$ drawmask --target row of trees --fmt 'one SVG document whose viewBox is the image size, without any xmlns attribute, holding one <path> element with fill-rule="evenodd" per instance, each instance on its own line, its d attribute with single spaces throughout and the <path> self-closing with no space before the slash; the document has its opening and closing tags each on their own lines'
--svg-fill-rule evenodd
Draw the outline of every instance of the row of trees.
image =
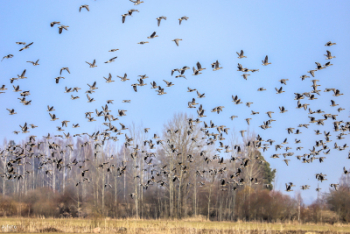
<svg viewBox="0 0 350 234">
<path fill-rule="evenodd" d="M 39 215 L 62 217 L 86 217 L 97 214 L 117 218 L 135 217 L 142 218 L 179 218 L 194 217 L 200 215 L 213 220 L 283 220 L 304 219 L 311 212 L 297 200 L 273 190 L 272 182 L 275 174 L 256 146 L 256 136 L 249 134 L 240 142 L 231 134 L 226 141 L 230 144 L 217 146 L 218 142 L 224 142 L 224 135 L 201 129 L 200 125 L 184 114 L 178 114 L 170 121 L 164 125 L 164 130 L 161 137 L 154 135 L 150 136 L 142 127 L 138 127 L 134 124 L 125 131 L 125 140 L 119 145 L 115 138 L 109 136 L 109 130 L 76 138 L 30 139 L 17 145 L 13 142 L 5 142 L 0 164 L 2 175 L 0 210 L 2 215 L 22 215 L 26 216 Z M 325 204 L 338 214 L 345 213 L 336 217 L 345 221 L 349 215 L 342 209 L 336 208 L 337 200 L 328 197 Z M 346 188 L 339 189 L 346 192 Z"/>
</svg>

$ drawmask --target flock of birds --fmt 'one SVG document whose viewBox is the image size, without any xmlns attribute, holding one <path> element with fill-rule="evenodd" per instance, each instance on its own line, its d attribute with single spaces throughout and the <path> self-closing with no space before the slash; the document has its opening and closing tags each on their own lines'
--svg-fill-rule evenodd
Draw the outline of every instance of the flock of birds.
<svg viewBox="0 0 350 234">
<path fill-rule="evenodd" d="M 227 161 L 236 163 L 240 162 L 236 172 L 225 179 L 220 180 L 221 190 L 227 190 L 227 184 L 234 183 L 233 190 L 249 182 L 240 176 L 246 167 L 250 164 L 252 159 L 242 156 L 242 145 L 235 145 L 233 149 L 223 143 L 224 137 L 223 133 L 228 134 L 229 128 L 223 125 L 217 125 L 212 121 L 208 124 L 200 119 L 206 117 L 204 106 L 195 101 L 199 99 L 205 98 L 205 93 L 200 93 L 197 89 L 188 87 L 187 92 L 196 92 L 197 96 L 188 102 L 188 108 L 197 110 L 198 119 L 188 119 L 188 127 L 187 133 L 190 137 L 196 124 L 204 122 L 200 129 L 203 133 L 207 145 L 214 145 L 218 142 L 217 152 L 236 153 L 229 159 L 225 159 L 216 154 L 212 157 L 203 150 L 200 155 L 206 163 L 216 160 L 221 167 Z M 52 137 L 49 132 L 45 137 L 50 151 L 50 155 L 44 155 L 40 153 L 35 153 L 35 149 L 39 149 L 44 142 L 36 142 L 36 136 L 31 135 L 24 147 L 17 145 L 10 145 L 0 153 L 1 157 L 6 157 L 10 155 L 14 158 L 9 160 L 6 166 L 7 170 L 2 177 L 20 180 L 24 175 L 17 174 L 15 168 L 20 165 L 24 158 L 36 157 L 42 160 L 40 167 L 48 175 L 52 175 L 52 169 L 43 169 L 45 165 L 51 164 L 60 171 L 63 167 L 71 168 L 79 163 L 76 159 L 64 166 L 60 155 L 63 150 L 59 145 L 51 141 Z M 100 117 L 104 119 L 104 124 L 107 128 L 102 132 L 98 131 L 92 134 L 84 133 L 71 136 L 69 132 L 53 136 L 65 139 L 87 135 L 91 140 L 84 143 L 82 147 L 93 147 L 96 158 L 106 140 L 118 141 L 117 135 L 125 135 L 125 148 L 130 147 L 134 139 L 128 136 L 124 131 L 128 129 L 122 122 L 119 129 L 112 123 L 119 118 L 126 115 L 127 110 L 117 110 L 117 116 L 111 114 L 110 106 L 114 100 L 108 100 L 101 110 L 86 112 L 85 117 L 89 123 Z M 331 132 L 316 130 L 315 135 L 324 135 L 324 140 L 318 140 L 306 154 L 294 155 L 286 137 L 283 142 L 274 144 L 274 140 L 270 139 L 264 140 L 259 134 L 256 139 L 248 142 L 244 147 L 252 147 L 257 150 L 267 151 L 273 144 L 276 151 L 285 150 L 284 154 L 275 152 L 270 158 L 277 159 L 282 155 L 287 166 L 289 165 L 292 155 L 304 163 L 311 163 L 317 160 L 321 163 L 325 161 L 325 155 L 330 154 L 331 149 L 329 145 Z M 297 103 L 297 108 L 302 108 L 308 112 L 310 122 L 286 129 L 288 134 L 301 134 L 301 128 L 308 128 L 309 124 L 323 125 L 326 120 L 333 121 L 333 132 L 339 132 L 336 139 L 341 140 L 346 133 L 350 131 L 350 123 L 342 120 L 337 120 L 337 114 L 331 113 L 325 113 L 321 110 L 312 111 L 310 104 L 301 103 L 301 99 L 315 100 L 322 91 L 318 89 L 320 80 L 313 79 L 310 92 L 295 93 L 295 99 Z M 167 165 L 156 168 L 151 159 L 157 155 L 146 151 L 146 145 L 151 151 L 157 145 L 161 144 L 175 154 L 182 154 L 170 139 L 161 140 L 155 133 L 151 139 L 144 141 L 144 148 L 141 152 L 139 146 L 132 147 L 130 157 L 134 160 L 142 151 L 146 164 L 152 166 L 150 180 L 145 184 L 139 184 L 146 189 L 155 183 L 155 174 L 160 177 L 164 175 L 171 177 L 174 182 L 181 177 Z M 302 81 L 315 76 L 320 71 L 334 65 L 329 61 L 323 65 L 317 62 L 316 67 L 300 77 Z M 20 94 L 19 100 L 24 105 L 30 105 L 32 101 L 27 99 L 31 91 L 22 91 L 19 85 L 13 85 L 13 91 Z M 246 81 L 253 72 L 259 72 L 259 69 L 244 68 L 242 64 L 238 63 L 237 71 L 242 72 L 242 76 Z M 149 77 L 145 74 L 139 76 L 136 83 L 130 84 L 136 93 L 140 87 L 148 85 L 145 81 Z M 86 84 L 90 87 L 86 92 L 87 102 L 91 103 L 96 100 L 91 96 L 98 90 L 96 81 L 92 84 Z M 171 76 L 187 79 L 185 73 L 190 67 L 185 66 L 171 70 Z M 196 171 L 196 175 L 203 178 L 205 173 L 211 174 L 224 173 L 228 170 L 225 166 L 219 169 Z M 274 120 L 272 116 L 274 111 L 266 111 L 268 120 L 258 127 L 265 130 L 270 128 Z M 14 131 L 15 134 L 26 133 L 30 130 L 39 127 L 32 124 L 23 123 L 19 130 Z M 165 89 L 154 81 L 149 83 L 159 96 L 167 94 Z M 55 78 L 56 84 L 60 84 L 60 80 L 65 78 L 62 74 L 70 74 L 69 67 L 61 67 L 59 76 Z M 198 61 L 192 69 L 194 76 L 201 75 L 205 68 Z M 58 120 L 53 106 L 47 105 L 47 111 L 52 122 Z M 63 25 L 58 20 L 50 23 L 51 28 L 58 24 L 59 35 L 70 26 Z M 333 92 L 334 98 L 343 95 L 339 89 L 333 88 L 326 88 L 323 92 Z M 19 76 L 10 79 L 11 84 L 22 79 L 27 79 L 25 69 Z M 57 127 L 57 131 L 65 131 L 68 126 L 69 120 L 62 120 L 61 125 Z M 335 141 L 333 150 L 343 151 L 348 148 L 347 144 L 339 145 Z M 217 59 L 211 65 L 213 72 L 223 69 Z M 24 46 L 18 51 L 29 49 L 34 43 L 16 42 L 16 44 Z M 120 177 L 126 171 L 127 165 L 124 163 L 116 169 Z M 83 180 L 77 182 L 76 186 L 86 181 L 91 181 L 85 176 L 89 169 L 84 169 L 81 173 Z M 232 95 L 232 101 L 236 106 L 245 103 L 236 95 Z M 122 16 L 122 23 L 126 23 L 126 18 L 139 10 L 132 9 Z M 77 92 L 82 88 L 76 87 L 65 87 L 65 93 L 72 93 Z M 315 178 L 321 182 L 327 180 L 326 175 L 322 173 L 317 173 Z M 250 182 L 254 184 L 261 184 L 264 178 L 250 178 Z M 190 167 L 178 163 L 179 171 L 187 172 Z M 285 184 L 286 191 L 293 191 L 294 184 L 290 182 Z M 210 110 L 219 114 L 223 110 L 224 106 L 218 106 Z M 237 52 L 238 58 L 243 60 L 247 57 L 242 50 Z M 103 77 L 107 83 L 115 82 L 110 72 L 108 77 Z M 267 55 L 262 61 L 263 67 L 271 64 Z M 123 76 L 117 76 L 123 83 L 129 80 L 126 72 Z M 91 62 L 86 61 L 90 68 L 98 67 L 95 59 Z M 330 60 L 336 57 L 327 49 L 326 59 Z M 169 130 L 167 134 L 181 134 L 181 129 Z M 90 11 L 89 5 L 80 5 L 79 12 L 83 10 Z M 159 27 L 162 20 L 168 20 L 164 15 L 156 18 Z M 277 95 L 285 92 L 283 86 L 275 89 Z M 40 66 L 39 59 L 35 61 L 26 61 L 34 66 Z M 169 88 L 175 84 L 164 79 L 165 87 Z M 333 99 L 329 101 L 331 107 L 337 107 L 337 103 Z M 284 106 L 279 106 L 280 114 L 288 111 Z M 10 115 L 18 114 L 15 109 L 7 109 Z M 156 182 L 161 186 L 169 185 L 161 179 Z M 14 58 L 14 54 L 8 54 L 1 60 Z M 187 159 L 190 163 L 194 161 L 193 155 L 188 154 Z M 278 81 L 283 85 L 287 85 L 288 79 L 282 79 Z M 7 90 L 5 83 L 0 88 L 1 94 Z M 338 191 L 339 184 L 331 183 L 331 187 Z M 139 0 L 131 1 L 135 6 L 144 2 Z M 188 20 L 187 15 L 178 19 L 180 25 L 183 20 Z M 337 44 L 330 41 L 324 45 L 330 47 Z M 67 150 L 73 151 L 73 144 L 67 144 Z M 154 31 L 147 39 L 158 37 Z M 98 166 L 103 169 L 110 162 L 106 162 Z M 309 189 L 310 185 L 301 185 L 302 190 Z M 350 174 L 349 170 L 344 167 L 343 174 Z M 117 57 L 114 57 L 104 63 L 114 62 Z M 78 123 L 73 123 L 71 127 L 76 128 L 80 127 Z M 173 39 L 177 46 L 182 39 Z M 245 102 L 249 109 L 254 102 Z M 72 101 L 81 97 L 71 95 Z M 252 110 L 251 116 L 261 114 Z M 260 87 L 257 91 L 266 91 L 265 87 Z M 336 111 L 341 112 L 345 108 L 338 107 Z M 246 130 L 241 130 L 240 133 L 243 138 Z M 204 186 L 206 181 L 200 181 L 200 186 Z M 252 118 L 246 118 L 248 126 Z M 145 44 L 149 41 L 142 41 L 137 44 Z M 108 52 L 115 52 L 120 49 L 112 49 Z M 132 100 L 123 100 L 124 103 L 130 103 Z M 239 116 L 232 115 L 231 121 Z M 299 144 L 301 140 L 295 139 L 295 143 Z M 110 172 L 112 165 L 105 169 Z M 316 117 L 317 114 L 322 114 L 322 118 Z M 194 136 L 191 141 L 196 142 L 197 140 Z M 297 147 L 296 151 L 300 150 L 304 147 Z M 150 129 L 144 128 L 146 134 Z M 134 199 L 135 193 L 129 195 Z M 104 187 L 112 187 L 109 183 Z M 265 184 L 266 188 L 271 185 Z M 214 132 L 208 130 L 213 128 Z"/>
</svg>

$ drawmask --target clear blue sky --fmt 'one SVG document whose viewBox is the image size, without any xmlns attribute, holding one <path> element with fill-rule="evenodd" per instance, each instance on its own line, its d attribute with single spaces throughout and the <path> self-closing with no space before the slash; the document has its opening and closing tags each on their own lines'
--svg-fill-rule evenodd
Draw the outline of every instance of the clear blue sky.
<svg viewBox="0 0 350 234">
<path fill-rule="evenodd" d="M 289 127 L 297 128 L 298 124 L 309 122 L 307 111 L 297 109 L 293 94 L 311 91 L 311 79 L 302 80 L 298 78 L 309 70 L 316 68 L 315 62 L 326 63 L 324 54 L 328 48 L 336 57 L 330 61 L 335 65 L 315 73 L 322 91 L 317 100 L 302 100 L 301 103 L 309 103 L 312 110 L 322 109 L 327 113 L 338 114 L 338 120 L 349 121 L 349 80 L 346 72 L 350 59 L 349 30 L 348 1 L 327 2 L 303 1 L 231 1 L 143 0 L 146 2 L 135 7 L 129 0 L 41 1 L 37 0 L 27 1 L 19 0 L 3 2 L 0 9 L 1 42 L 0 55 L 14 54 L 13 58 L 4 60 L 0 64 L 0 85 L 5 84 L 8 89 L 5 94 L 0 94 L 1 138 L 20 140 L 30 135 L 44 136 L 48 132 L 59 134 L 56 129 L 60 122 L 52 122 L 46 109 L 46 105 L 54 105 L 59 121 L 70 120 L 70 126 L 64 131 L 73 134 L 94 131 L 102 127 L 102 119 L 91 123 L 84 119 L 84 112 L 99 109 L 109 99 L 113 99 L 112 112 L 116 117 L 118 109 L 127 109 L 127 117 L 120 117 L 120 122 L 126 124 L 134 122 L 151 128 L 151 132 L 160 134 L 164 123 L 178 112 L 187 112 L 196 117 L 196 109 L 188 109 L 187 104 L 196 94 L 187 92 L 187 87 L 194 88 L 205 94 L 206 98 L 199 100 L 208 115 L 203 120 L 225 125 L 238 134 L 239 130 L 248 129 L 245 118 L 252 118 L 249 129 L 261 135 L 265 140 L 270 138 L 280 143 L 288 136 L 289 146 L 295 149 L 294 139 L 301 139 L 303 148 L 294 155 L 308 153 L 317 140 L 324 139 L 323 135 L 315 136 L 314 129 L 331 131 L 333 124 L 331 120 L 325 121 L 325 126 L 310 125 L 309 129 L 301 128 L 302 135 L 288 135 L 285 129 Z M 316 197 L 315 189 L 317 185 L 315 174 L 321 172 L 327 174 L 328 181 L 320 185 L 324 192 L 328 190 L 329 184 L 337 182 L 345 165 L 349 169 L 348 150 L 340 152 L 332 149 L 338 133 L 332 132 L 331 153 L 323 163 L 303 164 L 295 158 L 291 159 L 289 167 L 281 159 L 268 158 L 275 152 L 273 148 L 263 154 L 277 172 L 277 188 L 283 190 L 285 182 L 293 181 L 298 187 L 304 184 L 311 184 L 311 190 L 301 192 L 307 202 Z M 18 101 L 19 93 L 14 92 L 9 80 L 25 69 L 29 78 L 13 82 L 23 90 L 30 90 L 31 94 L 26 100 L 33 100 L 31 105 L 25 106 Z M 192 69 L 185 72 L 187 80 L 169 75 L 172 69 L 195 65 L 198 60 L 206 69 L 198 76 L 192 76 Z M 174 82 L 175 86 L 165 89 L 166 95 L 158 96 L 150 87 L 149 83 L 153 80 L 165 88 L 163 79 Z M 244 80 L 236 69 L 238 61 L 245 67 L 259 69 Z M 146 74 L 150 77 L 145 80 L 149 85 L 139 88 L 136 94 L 130 85 L 137 82 L 137 75 Z M 30 123 L 40 126 L 26 134 L 13 135 L 14 130 L 20 131 L 19 124 Z M 257 127 L 267 120 L 266 111 L 274 111 L 272 128 L 265 131 Z M 85 92 L 95 80 L 99 89 L 91 96 L 97 100 L 88 104 Z M 79 93 L 72 93 L 81 97 L 77 100 L 70 100 L 71 93 L 64 93 L 64 87 L 81 87 Z M 250 108 L 232 103 L 231 95 L 237 95 L 245 102 L 255 102 Z M 58 76 L 61 68 L 68 66 L 72 74 L 63 73 L 65 79 L 56 84 L 54 78 Z M 49 27 L 53 20 L 70 27 L 59 36 L 57 26 Z M 275 87 L 282 87 L 278 80 L 289 79 L 284 94 L 276 94 Z M 333 98 L 332 93 L 322 92 L 326 88 L 338 88 L 345 95 Z M 19 52 L 18 41 L 35 42 L 29 49 Z M 127 18 L 123 25 L 120 16 L 133 8 L 140 10 Z M 224 69 L 213 72 L 209 65 L 218 59 Z M 347 110 L 340 113 L 336 111 L 337 107 L 330 107 L 331 98 Z M 209 111 L 219 105 L 225 106 L 224 111 L 218 115 Z M 130 81 L 122 82 L 115 76 L 127 73 Z M 266 54 L 272 64 L 265 67 L 260 65 Z M 90 13 L 83 9 L 79 14 L 79 7 L 82 3 L 90 5 Z M 96 58 L 98 68 L 89 68 L 85 61 L 92 62 Z M 242 49 L 248 58 L 238 59 L 236 53 Z M 114 83 L 107 84 L 103 78 L 113 74 Z M 158 28 L 156 18 L 163 15 L 167 17 Z M 278 107 L 283 105 L 289 110 L 286 114 L 280 114 Z M 14 108 L 18 114 L 10 117 L 6 108 Z M 338 44 L 329 48 L 323 45 L 330 40 Z M 103 63 L 114 56 L 118 56 L 115 62 L 107 64 Z M 178 20 L 182 16 L 189 16 L 179 27 Z M 25 62 L 38 60 L 41 65 L 35 66 Z M 178 48 L 173 41 L 176 38 L 183 39 Z M 155 30 L 160 37 L 147 39 Z M 71 123 L 80 123 L 81 128 L 73 129 Z M 340 146 L 349 141 L 349 136 L 345 140 L 337 141 Z M 251 110 L 258 111 L 260 115 L 250 116 Z M 115 48 L 121 49 L 113 54 L 107 51 Z M 257 92 L 258 87 L 265 87 L 267 91 Z M 131 99 L 131 104 L 122 103 L 123 99 Z M 230 120 L 230 115 L 239 115 L 238 119 Z M 139 45 L 139 41 L 149 41 L 149 44 Z M 318 114 L 315 118 L 323 118 Z"/>
</svg>

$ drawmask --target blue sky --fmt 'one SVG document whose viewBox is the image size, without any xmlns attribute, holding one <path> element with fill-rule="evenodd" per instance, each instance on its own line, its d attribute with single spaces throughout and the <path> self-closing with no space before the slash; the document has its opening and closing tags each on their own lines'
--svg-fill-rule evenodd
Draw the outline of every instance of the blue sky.
<svg viewBox="0 0 350 234">
<path fill-rule="evenodd" d="M 315 62 L 326 63 L 325 54 L 328 48 L 336 58 L 330 61 L 335 65 L 315 73 L 322 92 L 316 101 L 303 99 L 301 103 L 309 103 L 312 110 L 322 109 L 327 113 L 338 114 L 337 120 L 349 121 L 349 80 L 345 72 L 350 60 L 348 11 L 350 2 L 344 1 L 333 2 L 297 1 L 224 1 L 147 0 L 136 7 L 128 0 L 25 1 L 4 1 L 0 9 L 1 43 L 0 55 L 14 54 L 13 58 L 3 60 L 0 64 L 0 85 L 5 84 L 8 89 L 5 94 L 0 94 L 1 138 L 20 140 L 25 138 L 28 134 L 13 135 L 13 130 L 20 131 L 19 124 L 32 123 L 40 127 L 30 130 L 29 135 L 43 136 L 50 132 L 57 135 L 56 127 L 61 123 L 51 121 L 45 106 L 54 106 L 59 121 L 70 120 L 70 127 L 64 131 L 73 134 L 94 131 L 102 127 L 102 119 L 91 123 L 84 119 L 84 112 L 99 109 L 111 98 L 115 102 L 110 108 L 116 117 L 118 109 L 127 109 L 127 117 L 120 117 L 120 122 L 126 124 L 136 123 L 151 128 L 151 132 L 160 134 L 164 123 L 172 117 L 174 113 L 186 112 L 197 116 L 196 109 L 188 109 L 187 104 L 193 97 L 204 106 L 207 116 L 203 120 L 225 125 L 238 134 L 240 130 L 248 129 L 261 135 L 265 140 L 271 138 L 280 144 L 287 136 L 290 148 L 296 149 L 295 139 L 301 139 L 303 150 L 294 155 L 308 153 L 317 140 L 324 139 L 323 135 L 315 136 L 314 129 L 332 131 L 333 123 L 329 120 L 325 121 L 325 126 L 310 124 L 309 129 L 301 128 L 302 135 L 287 135 L 286 128 L 309 122 L 307 111 L 297 109 L 293 94 L 311 91 L 311 78 L 302 81 L 299 77 L 309 70 L 316 68 Z M 303 164 L 295 158 L 291 159 L 290 166 L 286 166 L 282 160 L 268 158 L 275 152 L 273 148 L 263 154 L 277 172 L 277 188 L 283 190 L 285 182 L 293 181 L 298 187 L 304 184 L 311 184 L 311 190 L 301 192 L 305 200 L 309 202 L 316 197 L 317 182 L 314 175 L 320 172 L 327 174 L 328 180 L 319 186 L 326 192 L 331 182 L 337 183 L 345 165 L 349 169 L 348 150 L 342 151 L 332 150 L 335 141 L 339 146 L 350 141 L 347 135 L 344 140 L 337 141 L 335 137 L 338 133 L 332 132 L 332 142 L 327 145 L 332 149 L 324 163 Z M 13 82 L 23 90 L 30 90 L 31 94 L 26 100 L 33 100 L 31 105 L 25 106 L 18 101 L 19 93 L 14 92 L 9 80 L 25 69 L 29 78 Z M 187 80 L 170 75 L 171 70 L 185 66 L 193 67 L 199 61 L 205 69 L 200 76 L 192 76 L 192 69 L 185 72 Z M 242 73 L 237 71 L 237 62 L 248 68 L 260 69 L 245 80 L 241 77 Z M 148 74 L 147 86 L 139 87 L 136 94 L 130 85 L 137 82 L 137 75 Z M 268 119 L 266 111 L 274 111 L 272 129 L 262 130 L 258 126 Z M 97 100 L 88 104 L 85 92 L 95 80 L 98 90 L 90 96 Z M 165 88 L 166 95 L 158 96 L 150 87 L 151 80 Z M 71 93 L 64 93 L 65 86 L 82 88 L 79 92 L 73 94 L 81 97 L 77 100 L 70 100 Z M 250 108 L 232 103 L 231 95 L 238 95 L 244 102 L 254 102 Z M 63 73 L 65 79 L 56 84 L 54 78 L 58 76 L 61 68 L 68 66 L 72 74 Z M 68 30 L 59 35 L 57 26 L 49 27 L 53 20 L 69 26 Z M 344 95 L 339 97 L 323 92 L 324 88 L 338 88 Z M 29 49 L 19 52 L 21 45 L 16 45 L 16 41 L 35 42 Z M 207 96 L 199 101 L 196 94 L 187 92 L 187 87 L 194 88 Z M 213 72 L 209 65 L 217 59 L 224 69 Z M 131 9 L 140 10 L 127 18 L 123 25 L 120 17 Z M 338 113 L 335 107 L 330 107 L 330 99 L 335 100 L 345 111 Z M 221 114 L 211 113 L 211 109 L 219 105 L 226 106 Z M 115 76 L 127 73 L 130 81 L 122 82 Z M 265 67 L 260 64 L 267 54 L 272 64 Z M 82 3 L 90 5 L 90 13 L 83 9 L 79 14 L 79 7 Z M 115 83 L 106 84 L 104 79 L 111 72 Z M 85 61 L 92 62 L 96 58 L 98 68 L 89 68 Z M 236 53 L 242 49 L 248 58 L 238 59 Z M 160 16 L 167 16 L 158 28 L 156 18 Z M 286 92 L 277 95 L 274 88 L 282 86 Z M 288 113 L 280 114 L 278 107 L 283 105 L 288 109 Z M 18 114 L 10 116 L 5 108 L 14 108 Z M 323 46 L 328 41 L 337 42 L 336 46 L 328 47 Z M 114 56 L 118 56 L 115 62 L 107 64 L 103 63 Z M 176 84 L 166 89 L 164 79 Z M 179 27 L 178 19 L 183 16 L 189 16 Z M 172 42 L 176 38 L 183 39 L 178 47 Z M 41 65 L 35 66 L 25 62 L 38 60 Z M 289 79 L 286 86 L 279 84 L 279 79 Z M 155 30 L 160 37 L 147 39 Z M 71 123 L 80 123 L 81 128 L 73 129 Z M 245 118 L 252 118 L 250 126 L 246 125 Z M 257 92 L 258 87 L 265 87 L 267 91 Z M 130 105 L 121 102 L 125 99 L 131 99 Z M 115 47 L 120 50 L 113 53 L 107 52 Z M 240 116 L 233 121 L 229 120 L 231 115 Z M 149 44 L 139 45 L 139 41 L 149 41 Z M 251 110 L 261 113 L 251 117 Z M 321 114 L 315 114 L 316 118 L 322 118 Z"/>
</svg>

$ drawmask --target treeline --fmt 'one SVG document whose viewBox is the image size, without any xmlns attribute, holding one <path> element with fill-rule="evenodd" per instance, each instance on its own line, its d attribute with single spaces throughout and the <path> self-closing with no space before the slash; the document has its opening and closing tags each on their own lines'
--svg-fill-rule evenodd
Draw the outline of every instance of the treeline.
<svg viewBox="0 0 350 234">
<path fill-rule="evenodd" d="M 275 173 L 260 152 L 261 141 L 259 135 L 247 134 L 240 143 L 234 136 L 225 134 L 224 126 L 216 126 L 206 129 L 201 128 L 197 121 L 183 114 L 178 114 L 165 125 L 161 136 L 147 134 L 147 129 L 133 125 L 119 133 L 119 145 L 116 137 L 109 136 L 115 129 L 109 124 L 108 128 L 91 134 L 84 134 L 73 138 L 67 134 L 63 137 L 43 137 L 42 139 L 32 136 L 19 144 L 12 141 L 4 143 L 1 153 L 1 182 L 0 216 L 86 217 L 99 216 L 118 218 L 132 217 L 149 219 L 168 218 L 184 218 L 202 216 L 211 220 L 246 220 L 275 221 L 298 220 L 308 222 L 333 222 L 350 220 L 350 183 L 348 177 L 343 177 L 339 190 L 326 193 L 310 206 L 305 206 L 299 197 L 293 198 L 274 190 L 272 185 Z M 210 132 L 211 128 L 218 132 Z"/>
</svg>

